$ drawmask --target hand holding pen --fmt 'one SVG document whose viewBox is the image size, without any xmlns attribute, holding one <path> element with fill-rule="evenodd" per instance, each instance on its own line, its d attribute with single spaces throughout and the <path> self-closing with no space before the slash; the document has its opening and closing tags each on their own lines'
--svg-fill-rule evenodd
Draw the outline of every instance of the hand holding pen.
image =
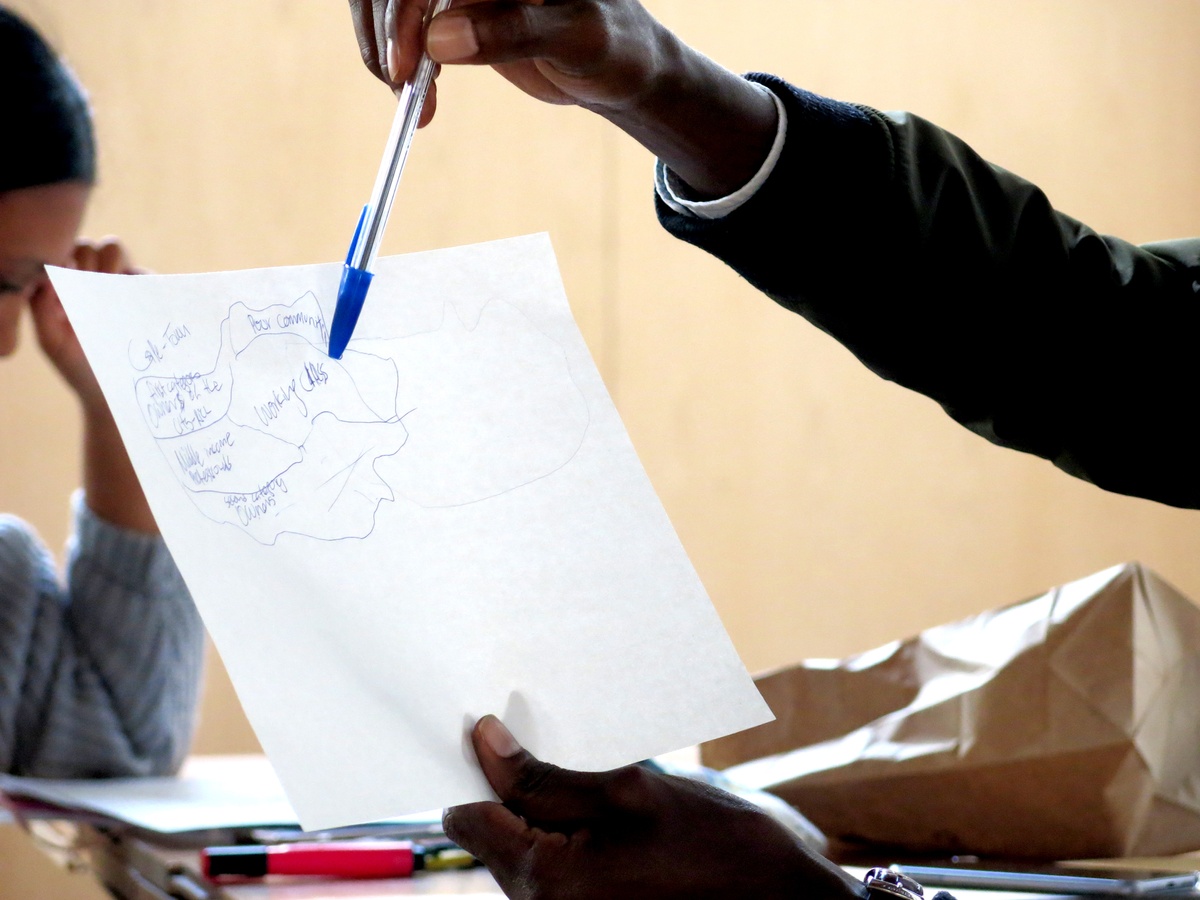
<svg viewBox="0 0 1200 900">
<path fill-rule="evenodd" d="M 620 108 L 637 95 L 655 68 L 653 58 L 643 51 L 663 30 L 639 3 L 626 0 L 526 0 L 517 3 L 492 0 L 457 0 L 448 14 L 432 14 L 424 48 L 422 44 L 422 18 L 430 0 L 350 0 L 361 52 L 368 69 L 395 89 L 410 79 L 423 49 L 437 63 L 489 64 L 524 92 L 547 103 Z M 433 116 L 431 103 L 422 124 Z"/>
<path fill-rule="evenodd" d="M 430 17 L 427 30 L 423 23 L 429 0 L 349 0 L 363 60 L 377 77 L 394 87 L 409 79 L 424 49 L 437 64 L 489 65 L 528 95 L 547 103 L 579 105 L 604 117 L 644 145 L 701 197 L 723 196 L 748 183 L 769 152 L 777 126 L 775 103 L 759 88 L 693 50 L 653 18 L 637 0 L 457 0 L 448 11 Z M 422 124 L 434 115 L 434 96 L 431 90 Z"/>
<path fill-rule="evenodd" d="M 398 106 L 370 199 L 360 214 L 344 267 L 329 335 L 329 355 L 334 359 L 341 358 L 357 323 L 373 277 L 374 264 L 412 141 L 424 108 L 427 95 L 432 86 L 435 64 L 426 54 L 420 53 L 414 72 L 398 93 Z M 449 7 L 451 0 L 436 0 L 428 14 L 435 16 Z"/>
</svg>

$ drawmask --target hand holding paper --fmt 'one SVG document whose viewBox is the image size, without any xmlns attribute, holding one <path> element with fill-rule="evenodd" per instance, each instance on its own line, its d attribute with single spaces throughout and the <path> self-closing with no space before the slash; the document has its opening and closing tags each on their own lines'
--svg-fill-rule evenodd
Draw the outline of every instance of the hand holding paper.
<svg viewBox="0 0 1200 900">
<path fill-rule="evenodd" d="M 571 772 L 545 763 L 523 749 L 498 719 L 485 716 L 472 733 L 476 755 L 502 803 L 479 803 L 448 810 L 443 821 L 449 837 L 484 862 L 510 898 L 557 896 L 608 898 L 780 897 L 801 896 L 822 900 L 850 900 L 861 895 L 853 878 L 806 847 L 795 834 L 751 804 L 700 781 L 659 774 L 638 765 L 601 773 Z"/>
</svg>

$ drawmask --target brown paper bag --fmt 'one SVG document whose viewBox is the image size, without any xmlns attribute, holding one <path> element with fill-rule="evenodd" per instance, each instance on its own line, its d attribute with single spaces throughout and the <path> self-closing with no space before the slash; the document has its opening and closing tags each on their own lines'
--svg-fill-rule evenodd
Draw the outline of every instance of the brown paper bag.
<svg viewBox="0 0 1200 900">
<path fill-rule="evenodd" d="M 812 661 L 756 679 L 777 721 L 702 745 L 702 762 L 725 771 L 734 782 L 781 795 L 830 836 L 935 853 L 949 852 L 1046 859 L 1166 855 L 1200 848 L 1200 610 L 1159 577 L 1137 564 L 1128 564 L 1070 583 L 1024 603 L 927 630 L 916 637 L 840 661 Z"/>
</svg>

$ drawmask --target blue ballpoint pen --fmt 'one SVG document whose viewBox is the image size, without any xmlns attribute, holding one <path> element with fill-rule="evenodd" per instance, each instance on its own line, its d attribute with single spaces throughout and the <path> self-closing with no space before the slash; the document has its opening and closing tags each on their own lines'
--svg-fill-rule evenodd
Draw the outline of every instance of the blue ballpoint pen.
<svg viewBox="0 0 1200 900">
<path fill-rule="evenodd" d="M 432 78 L 435 65 L 426 52 L 422 52 L 413 78 L 403 86 L 391 130 L 369 203 L 364 207 L 355 230 L 341 278 L 335 310 L 329 334 L 329 357 L 336 359 L 341 358 L 352 335 L 365 301 L 373 276 L 372 271 L 408 153 Z M 437 0 L 430 11 L 427 22 L 450 6 L 451 0 Z"/>
</svg>

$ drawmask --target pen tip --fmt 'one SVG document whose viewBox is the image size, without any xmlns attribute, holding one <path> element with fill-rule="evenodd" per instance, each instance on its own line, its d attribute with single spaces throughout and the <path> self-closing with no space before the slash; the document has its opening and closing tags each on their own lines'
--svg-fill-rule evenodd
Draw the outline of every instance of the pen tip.
<svg viewBox="0 0 1200 900">
<path fill-rule="evenodd" d="M 329 356 L 334 359 L 341 359 L 352 335 L 362 309 L 373 274 L 347 265 L 343 267 L 343 271 L 329 337 Z"/>
</svg>

